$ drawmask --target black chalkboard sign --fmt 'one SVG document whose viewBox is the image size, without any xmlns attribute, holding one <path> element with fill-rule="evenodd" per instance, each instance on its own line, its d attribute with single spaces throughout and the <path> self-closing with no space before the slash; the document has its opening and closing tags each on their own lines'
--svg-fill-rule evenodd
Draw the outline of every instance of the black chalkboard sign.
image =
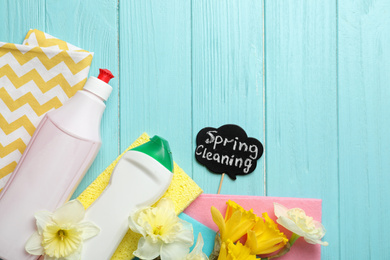
<svg viewBox="0 0 390 260">
<path fill-rule="evenodd" d="M 228 124 L 217 128 L 208 127 L 204 128 L 197 134 L 195 156 L 199 163 L 207 167 L 208 170 L 214 173 L 221 174 L 226 173 L 231 179 L 235 180 L 237 175 L 246 175 L 254 171 L 257 165 L 257 160 L 263 155 L 263 146 L 260 141 L 254 138 L 248 137 L 244 129 L 236 125 Z"/>
</svg>

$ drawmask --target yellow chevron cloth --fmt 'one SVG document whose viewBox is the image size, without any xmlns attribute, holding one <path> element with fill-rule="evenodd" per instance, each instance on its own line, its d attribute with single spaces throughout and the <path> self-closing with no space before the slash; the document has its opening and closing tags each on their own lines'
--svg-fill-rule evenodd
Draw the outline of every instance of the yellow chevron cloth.
<svg viewBox="0 0 390 260">
<path fill-rule="evenodd" d="M 173 177 L 170 185 L 163 197 L 170 197 L 174 202 L 176 214 L 179 214 L 193 202 L 203 191 L 175 162 L 174 164 Z M 97 199 L 107 186 L 112 172 L 119 160 L 128 150 L 138 146 L 150 140 L 149 136 L 145 133 L 144 133 L 129 147 L 96 178 L 96 179 L 77 199 L 87 208 Z M 133 253 L 137 248 L 139 238 L 142 236 L 129 230 L 118 247 L 111 260 L 129 260 L 133 258 Z"/>
<path fill-rule="evenodd" d="M 30 30 L 27 35 L 22 45 L 0 42 L 0 191 L 4 187 L 40 121 L 47 112 L 60 106 L 82 88 L 86 82 L 92 60 L 93 54 L 38 30 Z"/>
</svg>

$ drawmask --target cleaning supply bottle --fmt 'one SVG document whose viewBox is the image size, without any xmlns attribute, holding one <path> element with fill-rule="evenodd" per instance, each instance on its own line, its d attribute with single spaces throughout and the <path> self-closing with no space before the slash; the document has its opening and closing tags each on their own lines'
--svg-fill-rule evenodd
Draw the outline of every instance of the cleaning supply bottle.
<svg viewBox="0 0 390 260">
<path fill-rule="evenodd" d="M 173 162 L 168 142 L 161 137 L 155 136 L 149 140 L 151 141 L 126 152 L 118 162 L 112 173 L 109 184 L 100 196 L 86 211 L 85 219 L 94 223 L 100 228 L 100 233 L 94 238 L 84 241 L 84 243 L 81 255 L 81 259 L 111 259 L 111 257 L 129 229 L 128 224 L 128 218 L 135 210 L 150 206 L 156 202 L 165 192 L 168 188 L 172 179 Z"/>
<path fill-rule="evenodd" d="M 85 84 L 84 89 L 79 91 L 61 107 L 46 114 L 38 126 L 18 164 L 0 195 L 0 259 L 7 260 L 23 260 L 36 259 L 37 257 L 28 254 L 25 250 L 26 242 L 36 229 L 34 213 L 41 210 L 53 211 L 69 199 L 95 158 L 101 145 L 100 126 L 102 115 L 106 107 L 104 102 L 109 96 L 112 90 L 111 86 L 106 83 L 113 77 L 110 71 L 101 69 L 98 78 L 90 77 Z"/>
</svg>

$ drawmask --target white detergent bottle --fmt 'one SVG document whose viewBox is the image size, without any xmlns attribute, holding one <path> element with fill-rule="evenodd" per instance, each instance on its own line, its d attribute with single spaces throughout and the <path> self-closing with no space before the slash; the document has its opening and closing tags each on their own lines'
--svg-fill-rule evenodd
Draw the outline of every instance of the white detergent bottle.
<svg viewBox="0 0 390 260">
<path fill-rule="evenodd" d="M 129 229 L 128 224 L 128 218 L 135 210 L 150 206 L 158 200 L 165 192 L 168 188 L 172 179 L 173 162 L 168 142 L 160 137 L 154 136 L 150 141 L 125 153 L 116 166 L 113 172 L 108 185 L 99 198 L 87 209 L 85 219 L 94 223 L 100 227 L 100 233 L 91 239 L 84 241 L 81 257 L 82 260 L 109 260 Z"/>
<path fill-rule="evenodd" d="M 98 78 L 90 77 L 85 84 L 84 89 L 79 91 L 61 107 L 46 114 L 38 126 L 18 164 L 0 195 L 0 259 L 7 260 L 24 260 L 37 259 L 37 256 L 29 255 L 25 250 L 25 244 L 36 229 L 34 213 L 41 210 L 53 211 L 69 199 L 95 158 L 101 145 L 100 128 L 101 118 L 106 106 L 104 102 L 110 95 L 112 88 L 107 83 L 113 77 L 110 71 L 101 69 Z"/>
</svg>

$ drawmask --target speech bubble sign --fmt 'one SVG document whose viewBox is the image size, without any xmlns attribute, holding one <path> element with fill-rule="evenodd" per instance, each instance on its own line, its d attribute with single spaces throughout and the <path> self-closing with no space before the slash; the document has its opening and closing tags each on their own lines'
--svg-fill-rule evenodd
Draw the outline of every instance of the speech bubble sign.
<svg viewBox="0 0 390 260">
<path fill-rule="evenodd" d="M 257 160 L 262 156 L 264 149 L 260 141 L 254 138 L 248 137 L 244 129 L 243 129 L 237 125 L 227 124 L 218 128 L 206 127 L 199 131 L 196 138 L 196 143 L 195 156 L 197 161 L 201 164 L 207 167 L 208 170 L 214 173 L 221 174 L 226 173 L 231 179 L 235 180 L 237 175 L 246 175 L 254 171 L 257 165 Z"/>
</svg>

